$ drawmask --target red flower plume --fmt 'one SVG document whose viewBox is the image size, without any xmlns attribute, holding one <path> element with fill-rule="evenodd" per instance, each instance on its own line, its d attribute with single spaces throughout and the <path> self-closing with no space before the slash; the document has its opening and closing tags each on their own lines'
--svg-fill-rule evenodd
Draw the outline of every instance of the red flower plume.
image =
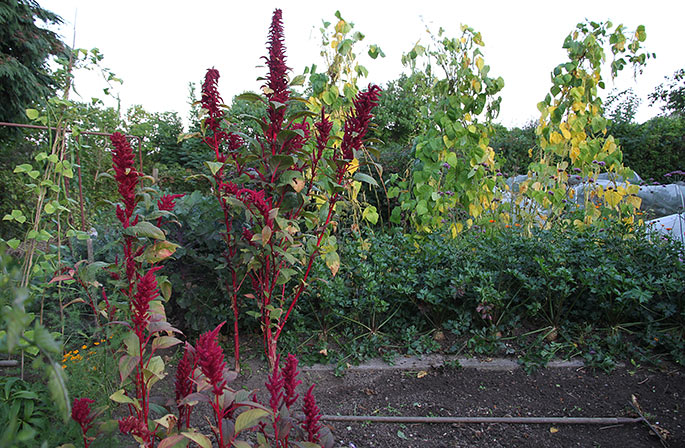
<svg viewBox="0 0 685 448">
<path fill-rule="evenodd" d="M 131 306 L 132 318 L 135 333 L 142 339 L 142 335 L 150 320 L 149 309 L 149 303 L 159 297 L 158 287 L 154 273 L 162 267 L 156 267 L 151 269 L 138 281 L 136 294 L 131 300 Z"/>
<path fill-rule="evenodd" d="M 223 374 L 226 364 L 224 360 L 223 352 L 216 339 L 221 328 L 225 323 L 225 321 L 220 324 L 212 331 L 204 333 L 200 336 L 196 344 L 196 350 L 197 362 L 202 372 L 213 387 L 214 395 L 221 395 L 226 385 L 226 381 Z"/>
<path fill-rule="evenodd" d="M 354 109 L 351 115 L 346 121 L 344 127 L 344 134 L 341 149 L 343 159 L 351 161 L 354 157 L 354 150 L 358 150 L 361 148 L 364 136 L 368 130 L 369 123 L 373 116 L 371 112 L 378 105 L 381 89 L 376 85 L 369 85 L 367 92 L 360 92 L 354 101 Z"/>
<path fill-rule="evenodd" d="M 286 61 L 282 20 L 282 10 L 276 9 L 273 14 L 272 21 L 269 31 L 268 46 L 268 56 L 264 58 L 268 67 L 267 81 L 263 88 L 269 104 L 269 108 L 267 112 L 268 118 L 268 128 L 266 132 L 267 139 L 272 145 L 272 151 L 275 155 L 278 150 L 276 143 L 276 137 L 282 128 L 285 114 L 285 108 L 273 103 L 285 104 L 289 99 L 288 81 L 287 74 L 289 69 L 286 65 Z"/>
<path fill-rule="evenodd" d="M 319 432 L 322 426 L 318 423 L 321 417 L 319 408 L 316 404 L 316 401 L 312 393 L 314 386 L 313 384 L 307 392 L 304 399 L 304 404 L 303 411 L 305 415 L 305 420 L 302 426 L 303 430 L 307 433 L 308 441 L 314 443 L 319 443 Z"/>
<path fill-rule="evenodd" d="M 113 167 L 115 172 L 115 179 L 118 185 L 118 190 L 122 198 L 124 209 L 122 210 L 120 206 L 117 206 L 117 216 L 125 229 L 131 224 L 130 219 L 132 215 L 136 204 L 135 195 L 135 189 L 138 182 L 139 174 L 135 169 L 133 164 L 134 158 L 132 148 L 124 135 L 118 132 L 116 132 L 109 137 L 114 147 L 112 154 Z"/>
</svg>

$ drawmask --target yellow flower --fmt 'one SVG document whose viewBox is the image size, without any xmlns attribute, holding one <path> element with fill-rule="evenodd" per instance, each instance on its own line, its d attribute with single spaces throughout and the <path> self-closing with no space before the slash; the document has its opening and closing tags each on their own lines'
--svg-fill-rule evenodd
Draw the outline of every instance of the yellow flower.
<svg viewBox="0 0 685 448">
<path fill-rule="evenodd" d="M 95 347 L 96 346 L 100 344 L 100 343 L 101 342 L 97 341 L 95 342 L 94 343 Z"/>
<path fill-rule="evenodd" d="M 82 345 L 81 349 L 85 350 L 86 348 L 87 350 L 87 345 Z"/>
<path fill-rule="evenodd" d="M 64 364 L 62 364 L 62 368 L 65 369 L 66 369 L 66 365 Z"/>
<path fill-rule="evenodd" d="M 73 354 L 78 354 L 79 352 L 79 350 L 75 350 L 74 349 Z"/>
</svg>

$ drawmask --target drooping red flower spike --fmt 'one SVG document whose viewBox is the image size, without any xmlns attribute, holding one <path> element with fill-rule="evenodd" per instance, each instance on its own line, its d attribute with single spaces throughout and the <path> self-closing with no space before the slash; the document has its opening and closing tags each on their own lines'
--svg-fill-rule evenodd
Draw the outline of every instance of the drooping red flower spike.
<svg viewBox="0 0 685 448">
<path fill-rule="evenodd" d="M 323 427 L 318 423 L 321 417 L 319 408 L 316 404 L 316 401 L 312 393 L 314 386 L 313 384 L 307 391 L 304 400 L 303 412 L 305 416 L 305 420 L 302 425 L 303 430 L 307 433 L 308 441 L 314 443 L 318 443 L 320 438 L 319 430 Z"/>
<path fill-rule="evenodd" d="M 279 149 L 275 142 L 278 132 L 282 129 L 286 108 L 279 105 L 286 104 L 289 99 L 288 80 L 287 73 L 289 69 L 286 64 L 283 27 L 282 20 L 282 11 L 279 9 L 275 9 L 272 18 L 272 22 L 269 30 L 268 47 L 268 55 L 265 59 L 269 70 L 263 90 L 269 102 L 268 117 L 268 129 L 266 133 L 267 139 L 271 142 L 273 154 L 276 154 Z"/>
<path fill-rule="evenodd" d="M 171 195 L 164 195 L 158 200 L 157 205 L 159 211 L 173 211 L 176 205 L 175 200 L 184 196 L 184 194 L 175 194 Z M 157 227 L 161 226 L 162 222 L 162 217 L 160 216 L 157 220 Z"/>
<path fill-rule="evenodd" d="M 223 373 L 226 365 L 222 349 L 217 342 L 217 336 L 221 328 L 226 322 L 224 321 L 213 330 L 202 334 L 199 338 L 196 344 L 196 358 L 202 372 L 212 386 L 215 395 L 221 395 L 226 385 L 226 380 Z"/>
<path fill-rule="evenodd" d="M 184 420 L 187 425 L 192 407 L 179 403 L 192 393 L 194 383 L 193 380 L 193 372 L 195 368 L 195 350 L 190 344 L 186 343 L 183 356 L 177 367 L 175 379 L 175 396 L 179 414 L 178 421 L 179 428 L 181 428 L 184 422 Z"/>
<path fill-rule="evenodd" d="M 207 110 L 208 114 L 206 121 L 207 128 L 211 129 L 213 141 L 210 145 L 214 148 L 216 158 L 219 159 L 220 155 L 219 149 L 221 142 L 227 138 L 227 133 L 221 129 L 221 122 L 223 115 L 219 105 L 223 102 L 218 91 L 218 80 L 220 75 L 218 70 L 212 68 L 207 70 L 206 76 L 201 89 L 202 96 L 201 101 L 203 109 Z"/>
<path fill-rule="evenodd" d="M 135 191 L 139 178 L 139 174 L 135 169 L 133 164 L 134 158 L 132 149 L 127 139 L 123 134 L 116 132 L 109 137 L 114 147 L 112 154 L 113 167 L 115 172 L 115 179 L 118 185 L 118 190 L 121 196 L 124 207 L 124 209 L 117 205 L 117 216 L 125 229 L 131 224 L 130 219 L 136 206 Z"/>
<path fill-rule="evenodd" d="M 172 195 L 164 195 L 158 200 L 157 204 L 159 210 L 168 211 L 173 211 L 175 205 L 175 200 L 184 196 L 186 194 L 174 194 Z"/>
<path fill-rule="evenodd" d="M 119 431 L 123 434 L 132 434 L 139 437 L 145 441 L 149 441 L 151 435 L 149 430 L 146 426 L 144 422 L 134 416 L 129 416 L 118 420 Z"/>
<path fill-rule="evenodd" d="M 333 124 L 328 118 L 325 113 L 325 107 L 322 107 L 320 121 L 316 122 L 314 125 L 317 131 L 316 146 L 312 157 L 313 161 L 314 170 L 322 156 L 323 152 L 327 145 L 331 130 L 332 130 Z"/>
<path fill-rule="evenodd" d="M 296 378 L 299 374 L 298 367 L 298 359 L 290 353 L 286 359 L 285 365 L 282 370 L 283 384 L 285 392 L 284 398 L 284 402 L 287 408 L 290 409 L 291 405 L 294 404 L 299 396 L 296 392 L 296 389 L 298 385 L 302 384 L 302 381 Z"/>
<path fill-rule="evenodd" d="M 284 396 L 283 391 L 284 382 L 282 374 L 279 367 L 280 354 L 276 359 L 272 373 L 265 384 L 266 389 L 269 391 L 270 395 L 269 403 L 274 413 L 277 413 Z"/>
<path fill-rule="evenodd" d="M 95 401 L 88 398 L 81 398 L 79 399 L 74 399 L 72 406 L 71 418 L 79 424 L 81 428 L 85 448 L 89 448 L 89 442 L 86 436 L 86 434 L 92 426 L 93 417 L 91 413 L 90 405 Z"/>
<path fill-rule="evenodd" d="M 369 85 L 368 90 L 364 92 L 360 92 L 354 100 L 354 108 L 351 114 L 347 119 L 344 126 L 344 134 L 341 148 L 342 158 L 346 160 L 352 160 L 354 157 L 354 150 L 360 150 L 371 119 L 373 118 L 372 111 L 379 103 L 379 97 L 382 90 L 376 85 Z"/>
<path fill-rule="evenodd" d="M 144 339 L 143 335 L 148 323 L 150 319 L 149 310 L 149 303 L 159 297 L 159 293 L 156 278 L 154 273 L 162 267 L 157 266 L 151 269 L 143 276 L 140 279 L 137 284 L 137 292 L 131 300 L 131 307 L 132 319 L 134 326 L 134 330 L 137 336 L 142 340 Z"/>
</svg>

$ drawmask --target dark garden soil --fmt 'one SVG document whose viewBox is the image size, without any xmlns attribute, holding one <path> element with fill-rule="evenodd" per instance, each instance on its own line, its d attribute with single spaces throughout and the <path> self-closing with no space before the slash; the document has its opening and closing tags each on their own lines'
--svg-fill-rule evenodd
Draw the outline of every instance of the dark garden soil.
<svg viewBox="0 0 685 448">
<path fill-rule="evenodd" d="M 305 368 L 300 377 L 304 383 L 301 388 L 316 383 L 315 396 L 323 414 L 336 415 L 421 416 L 621 417 L 638 417 L 631 405 L 631 395 L 635 396 L 643 412 L 665 437 L 669 447 L 685 447 L 685 369 L 677 367 L 660 370 L 618 368 L 609 374 L 582 368 L 546 368 L 529 375 L 521 369 L 505 371 L 480 370 L 474 368 L 438 367 L 425 370 L 349 370 L 341 377 L 336 377 L 331 371 L 309 370 Z M 643 423 L 616 425 L 484 424 L 394 424 L 358 422 L 326 422 L 331 428 L 339 447 L 662 447 L 658 437 Z M 232 384 L 233 388 L 264 389 L 265 371 L 255 367 L 246 371 Z"/>
</svg>

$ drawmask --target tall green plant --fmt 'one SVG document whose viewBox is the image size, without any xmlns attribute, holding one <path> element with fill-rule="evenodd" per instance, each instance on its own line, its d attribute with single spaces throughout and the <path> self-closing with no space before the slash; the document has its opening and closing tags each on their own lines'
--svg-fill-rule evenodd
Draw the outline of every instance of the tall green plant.
<svg viewBox="0 0 685 448">
<path fill-rule="evenodd" d="M 419 56 L 426 56 L 424 71 L 434 76 L 433 101 L 422 109 L 423 119 L 429 123 L 427 132 L 416 139 L 416 165 L 409 179 L 405 179 L 388 192 L 390 197 L 399 197 L 401 204 L 392 211 L 391 221 L 398 224 L 405 218 L 419 231 L 430 232 L 447 226 L 453 236 L 496 208 L 496 187 L 498 183 L 498 166 L 494 151 L 488 144 L 494 131 L 490 122 L 498 115 L 501 98 L 497 95 L 504 85 L 502 77 L 490 77 L 490 67 L 486 65 L 481 48 L 484 44 L 480 33 L 463 24 L 461 38 L 448 38 L 442 28 L 433 38 L 433 47 L 426 48 L 418 44 L 403 58 L 403 62 L 416 71 Z M 444 77 L 438 78 L 436 70 L 442 70 Z"/>
</svg>

